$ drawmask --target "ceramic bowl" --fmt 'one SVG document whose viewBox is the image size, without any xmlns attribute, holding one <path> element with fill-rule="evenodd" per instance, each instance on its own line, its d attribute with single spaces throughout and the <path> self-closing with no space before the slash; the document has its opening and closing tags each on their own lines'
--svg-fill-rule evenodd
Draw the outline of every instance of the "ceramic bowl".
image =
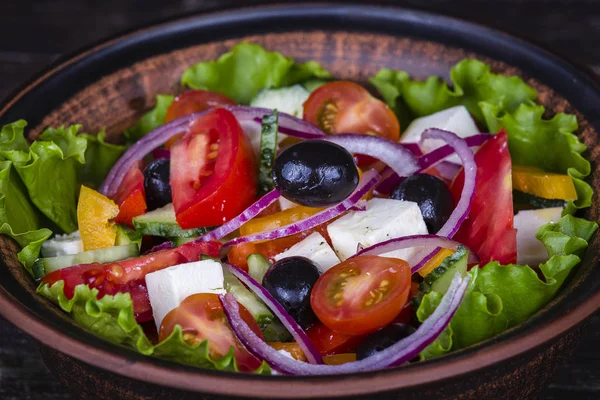
<svg viewBox="0 0 600 400">
<path fill-rule="evenodd" d="M 0 108 L 1 125 L 20 118 L 28 119 L 33 138 L 46 126 L 82 123 L 85 131 L 94 132 L 105 127 L 110 135 L 117 135 L 151 107 L 156 93 L 178 93 L 180 73 L 195 62 L 215 59 L 240 41 L 252 41 L 300 60 L 318 60 L 338 78 L 363 81 L 382 67 L 405 70 L 420 78 L 434 74 L 447 77 L 451 66 L 465 57 L 474 57 L 491 64 L 495 72 L 521 76 L 539 91 L 539 101 L 552 113 L 565 111 L 578 115 L 580 137 L 587 145 L 594 168 L 590 180 L 596 191 L 600 185 L 598 133 L 600 126 L 600 90 L 592 78 L 569 63 L 537 47 L 500 32 L 451 18 L 396 8 L 315 4 L 259 7 L 194 16 L 135 31 L 90 48 L 56 64 L 13 94 Z M 442 358 L 397 368 L 361 374 L 323 377 L 270 377 L 217 372 L 150 358 L 98 338 L 75 325 L 68 316 L 34 293 L 35 285 L 16 261 L 17 245 L 9 239 L 0 237 L 0 314 L 42 343 L 43 356 L 60 381 L 80 398 L 174 398 L 214 399 L 225 398 L 284 399 L 328 398 L 445 399 L 533 398 L 548 382 L 554 371 L 572 352 L 584 320 L 600 307 L 599 235 L 595 236 L 581 265 L 550 304 L 525 323 L 497 337 Z M 598 195 L 592 207 L 584 212 L 586 217 L 597 221 L 600 210 Z"/>
</svg>

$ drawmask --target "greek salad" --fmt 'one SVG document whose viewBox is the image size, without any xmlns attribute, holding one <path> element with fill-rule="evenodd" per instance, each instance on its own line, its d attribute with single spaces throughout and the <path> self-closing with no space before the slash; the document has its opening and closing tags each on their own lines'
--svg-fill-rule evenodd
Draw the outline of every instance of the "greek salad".
<svg viewBox="0 0 600 400">
<path fill-rule="evenodd" d="M 450 70 L 450 84 L 435 75 L 419 81 L 403 71 L 382 69 L 364 85 L 337 79 L 315 61 L 301 63 L 252 43 L 240 43 L 217 60 L 195 64 L 183 73 L 179 95 L 159 95 L 153 108 L 122 135 L 120 143 L 107 142 L 106 133 L 83 134 L 79 125 L 46 129 L 35 142 L 27 141 L 25 120 L 6 125 L 0 132 L 0 233 L 12 236 L 22 248 L 17 257 L 39 286 L 36 292 L 57 304 L 82 327 L 110 341 L 149 355 L 206 368 L 255 373 L 300 375 L 353 373 L 397 366 L 437 357 L 488 339 L 528 319 L 551 300 L 580 261 L 598 224 L 575 215 L 591 205 L 592 191 L 585 178 L 591 173 L 585 146 L 577 137 L 576 116 L 559 113 L 548 119 L 534 89 L 518 77 L 493 73 L 488 65 L 475 59 L 464 59 Z"/>
</svg>

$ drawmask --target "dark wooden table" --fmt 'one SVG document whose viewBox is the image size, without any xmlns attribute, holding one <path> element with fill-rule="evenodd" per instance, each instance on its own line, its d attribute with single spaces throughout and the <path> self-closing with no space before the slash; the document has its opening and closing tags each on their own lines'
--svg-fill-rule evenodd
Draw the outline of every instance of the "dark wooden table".
<svg viewBox="0 0 600 400">
<path fill-rule="evenodd" d="M 125 30 L 172 17 L 240 4 L 250 5 L 262 1 L 203 0 L 137 0 L 133 1 L 117 0 L 92 1 L 74 0 L 37 1 L 17 0 L 0 0 L 0 99 L 8 95 L 14 88 L 63 54 Z M 406 5 L 422 9 L 427 2 L 427 9 L 497 27 L 536 42 L 600 73 L 600 3 L 594 0 L 461 0 L 397 1 L 387 0 L 379 3 Z M 38 352 L 37 343 L 0 317 L 0 399 L 71 399 L 71 395 L 64 392 L 45 367 Z M 581 343 L 575 354 L 559 371 L 540 398 L 547 399 L 600 399 L 600 316 L 598 312 L 590 321 L 583 334 Z"/>
</svg>

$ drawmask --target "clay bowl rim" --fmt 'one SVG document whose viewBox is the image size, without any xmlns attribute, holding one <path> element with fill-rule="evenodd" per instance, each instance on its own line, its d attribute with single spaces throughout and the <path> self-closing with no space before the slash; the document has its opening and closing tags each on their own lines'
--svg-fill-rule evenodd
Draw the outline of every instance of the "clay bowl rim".
<svg viewBox="0 0 600 400">
<path fill-rule="evenodd" d="M 59 328 L 66 325 L 39 318 L 4 287 L 0 285 L 0 310 L 4 317 L 44 344 L 91 365 L 142 381 L 194 391 L 237 396 L 253 396 L 263 398 L 310 398 L 316 396 L 348 396 L 408 388 L 424 384 L 430 384 L 476 371 L 536 349 L 571 329 L 600 308 L 600 284 L 589 284 L 586 290 L 569 294 L 560 302 L 535 315 L 528 321 L 495 338 L 441 358 L 401 368 L 350 375 L 303 377 L 272 377 L 219 372 L 191 367 L 159 359 L 150 358 L 100 339 L 82 330 L 66 332 Z M 142 44 L 154 35 L 168 34 L 170 30 L 185 29 L 191 26 L 207 26 L 257 18 L 295 17 L 300 19 L 328 16 L 334 18 L 364 18 L 372 23 L 386 20 L 418 25 L 425 36 L 444 30 L 451 35 L 451 39 L 437 40 L 443 42 L 452 41 L 469 43 L 469 49 L 485 55 L 485 46 L 492 44 L 507 46 L 497 52 L 516 51 L 516 56 L 508 61 L 512 65 L 522 63 L 538 61 L 551 71 L 541 81 L 562 74 L 579 79 L 596 104 L 600 104 L 600 89 L 593 78 L 566 61 L 540 48 L 505 33 L 469 22 L 425 12 L 390 6 L 330 5 L 312 3 L 235 9 L 191 16 L 132 31 L 88 48 L 57 62 L 8 97 L 0 108 L 0 118 L 6 118 L 12 107 L 36 89 L 77 67 L 79 63 L 112 51 Z M 275 382 L 283 383 L 286 389 L 284 393 L 279 391 Z M 600 119 L 597 115 L 592 121 L 596 128 L 600 128 Z M 481 43 L 464 37 L 464 35 L 477 36 Z M 592 258 L 589 251 L 582 263 Z"/>
</svg>

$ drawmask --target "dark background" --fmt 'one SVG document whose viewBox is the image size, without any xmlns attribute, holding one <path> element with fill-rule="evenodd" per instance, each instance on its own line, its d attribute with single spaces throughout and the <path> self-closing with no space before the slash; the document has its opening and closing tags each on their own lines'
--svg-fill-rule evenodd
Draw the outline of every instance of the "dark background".
<svg viewBox="0 0 600 400">
<path fill-rule="evenodd" d="M 65 0 L 46 1 L 0 0 L 0 100 L 9 95 L 11 91 L 62 55 L 132 28 L 170 18 L 214 9 L 263 3 L 267 1 L 213 0 L 109 0 L 99 1 Z M 384 0 L 370 3 L 393 4 L 434 11 L 473 21 L 501 29 L 537 43 L 574 61 L 600 74 L 600 0 L 450 0 L 404 1 Z M 70 399 L 71 395 L 66 394 L 45 367 L 38 352 L 36 342 L 0 317 L 0 399 Z M 600 399 L 600 314 L 596 313 L 583 333 L 581 344 L 572 358 L 559 371 L 540 398 L 545 399 Z"/>
</svg>

